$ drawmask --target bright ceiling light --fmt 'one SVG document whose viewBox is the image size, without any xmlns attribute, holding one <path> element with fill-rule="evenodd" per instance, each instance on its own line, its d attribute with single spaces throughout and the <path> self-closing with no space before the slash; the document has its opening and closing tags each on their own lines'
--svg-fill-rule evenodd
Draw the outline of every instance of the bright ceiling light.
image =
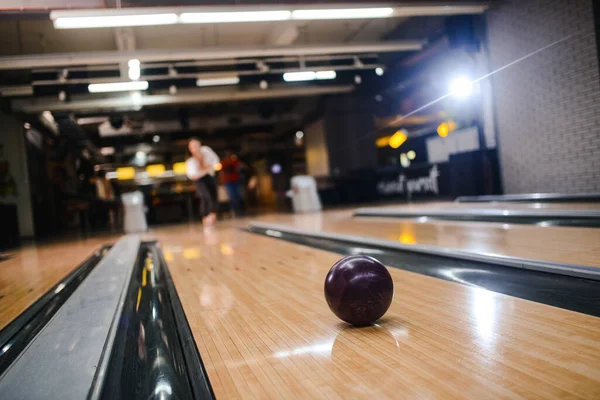
<svg viewBox="0 0 600 400">
<path fill-rule="evenodd" d="M 132 81 L 130 82 L 101 83 L 99 84 L 90 84 L 88 87 L 88 91 L 91 93 L 101 93 L 110 92 L 127 91 L 148 90 L 148 81 Z"/>
<path fill-rule="evenodd" d="M 384 69 L 380 67 L 377 67 L 375 70 L 376 75 L 381 76 L 384 74 Z"/>
<path fill-rule="evenodd" d="M 131 93 L 131 99 L 132 101 L 135 106 L 141 106 L 142 100 L 142 96 L 141 92 L 137 91 L 135 91 Z"/>
<path fill-rule="evenodd" d="M 193 13 L 182 13 L 179 19 L 181 23 L 220 23 L 243 22 L 283 21 L 290 20 L 292 16 L 292 12 L 283 10 L 281 11 L 259 11 L 237 12 L 215 12 Z"/>
<path fill-rule="evenodd" d="M 164 25 L 175 24 L 179 21 L 176 13 L 168 13 L 166 14 L 153 14 L 131 15 L 118 15 L 75 17 L 63 17 L 55 18 L 53 22 L 56 29 L 96 28 L 117 27 L 156 25 Z"/>
<path fill-rule="evenodd" d="M 304 136 L 304 132 L 302 131 L 297 131 L 295 135 L 297 137 L 295 138 L 302 139 Z"/>
<path fill-rule="evenodd" d="M 316 79 L 316 73 L 313 71 L 301 71 L 299 72 L 292 72 L 284 73 L 283 76 L 284 81 L 289 82 L 304 81 L 308 81 Z"/>
<path fill-rule="evenodd" d="M 316 80 L 324 80 L 335 79 L 336 75 L 335 71 L 326 70 L 328 71 L 303 71 L 283 73 L 283 77 L 284 81 L 289 82 L 307 81 Z"/>
<path fill-rule="evenodd" d="M 410 164 L 411 164 L 409 159 L 405 153 L 402 153 L 400 156 L 400 164 L 403 165 L 401 166 L 406 168 L 410 166 Z"/>
<path fill-rule="evenodd" d="M 197 80 L 196 85 L 200 87 L 213 86 L 234 85 L 239 84 L 240 80 L 236 75 L 232 77 L 213 78 L 205 79 L 201 78 Z"/>
<path fill-rule="evenodd" d="M 137 59 L 132 59 L 128 61 L 128 75 L 130 80 L 135 80 L 133 81 L 139 80 L 141 72 L 140 69 L 140 61 Z"/>
<path fill-rule="evenodd" d="M 465 76 L 459 76 L 452 80 L 449 85 L 450 94 L 455 97 L 460 98 L 465 98 L 471 95 L 473 91 L 474 87 L 474 82 Z"/>
<path fill-rule="evenodd" d="M 364 8 L 342 9 L 332 9 L 296 10 L 292 12 L 292 19 L 297 20 L 314 20 L 337 19 L 356 19 L 379 18 L 384 18 L 391 17 L 395 11 L 392 8 L 387 7 L 383 8 Z"/>
<path fill-rule="evenodd" d="M 315 74 L 316 79 L 319 80 L 324 80 L 335 79 L 336 77 L 336 72 L 332 70 L 328 70 L 324 71 L 317 71 Z"/>
</svg>

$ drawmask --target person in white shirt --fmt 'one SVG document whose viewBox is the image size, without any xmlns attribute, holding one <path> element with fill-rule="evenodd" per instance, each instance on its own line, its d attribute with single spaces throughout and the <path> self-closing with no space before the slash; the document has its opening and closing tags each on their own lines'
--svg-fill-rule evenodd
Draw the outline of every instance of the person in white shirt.
<svg viewBox="0 0 600 400">
<path fill-rule="evenodd" d="M 188 148 L 190 156 L 186 161 L 186 174 L 194 183 L 197 195 L 200 199 L 200 210 L 203 221 L 203 225 L 206 227 L 212 226 L 216 220 L 216 213 L 218 208 L 217 189 L 217 185 L 214 177 L 215 173 L 214 167 L 219 162 L 219 158 L 215 152 L 208 146 L 203 146 L 198 138 L 191 138 L 188 143 Z"/>
</svg>

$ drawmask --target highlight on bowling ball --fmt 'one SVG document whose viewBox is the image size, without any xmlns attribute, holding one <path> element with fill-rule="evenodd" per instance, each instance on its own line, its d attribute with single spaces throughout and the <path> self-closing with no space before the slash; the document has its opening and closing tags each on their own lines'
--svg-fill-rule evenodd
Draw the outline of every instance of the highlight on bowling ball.
<svg viewBox="0 0 600 400">
<path fill-rule="evenodd" d="M 361 326 L 372 324 L 384 315 L 388 309 L 392 301 L 394 293 L 394 287 L 392 277 L 384 265 L 373 257 L 361 255 L 346 256 L 335 263 L 326 276 L 324 288 L 325 297 L 331 311 L 340 319 L 352 325 Z"/>
</svg>

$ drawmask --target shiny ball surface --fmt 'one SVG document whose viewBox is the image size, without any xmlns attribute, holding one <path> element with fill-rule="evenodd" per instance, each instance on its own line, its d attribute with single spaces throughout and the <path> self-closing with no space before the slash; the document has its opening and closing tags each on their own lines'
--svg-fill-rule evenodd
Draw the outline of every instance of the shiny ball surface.
<svg viewBox="0 0 600 400">
<path fill-rule="evenodd" d="M 393 281 L 389 272 L 383 264 L 374 258 L 361 255 L 346 256 L 335 263 L 328 273 L 325 281 L 324 290 L 326 300 L 332 312 L 342 320 L 350 324 L 358 326 L 369 325 L 383 316 L 388 309 L 392 301 L 394 292 Z"/>
</svg>

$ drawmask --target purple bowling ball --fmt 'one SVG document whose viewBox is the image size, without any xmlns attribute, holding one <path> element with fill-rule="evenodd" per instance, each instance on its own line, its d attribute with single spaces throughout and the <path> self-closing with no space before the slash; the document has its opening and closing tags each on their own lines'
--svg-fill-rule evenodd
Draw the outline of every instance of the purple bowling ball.
<svg viewBox="0 0 600 400">
<path fill-rule="evenodd" d="M 393 299 L 394 290 L 392 277 L 384 265 L 374 258 L 362 255 L 346 256 L 338 261 L 329 271 L 326 278 L 324 288 L 325 297 L 332 312 L 342 320 L 350 324 L 358 326 L 371 324 L 383 316 L 388 309 Z"/>
</svg>

